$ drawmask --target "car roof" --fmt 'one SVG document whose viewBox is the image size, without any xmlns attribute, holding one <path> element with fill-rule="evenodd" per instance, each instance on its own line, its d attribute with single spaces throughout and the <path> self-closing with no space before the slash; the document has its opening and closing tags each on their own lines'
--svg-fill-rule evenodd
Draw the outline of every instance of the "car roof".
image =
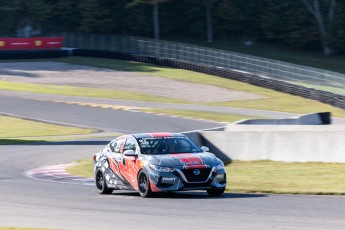
<svg viewBox="0 0 345 230">
<path fill-rule="evenodd" d="M 155 133 L 143 133 L 133 134 L 131 135 L 137 139 L 140 138 L 148 138 L 152 137 L 150 138 L 165 137 L 171 137 L 186 136 L 180 133 L 176 133 L 162 132 L 157 132 Z"/>
</svg>

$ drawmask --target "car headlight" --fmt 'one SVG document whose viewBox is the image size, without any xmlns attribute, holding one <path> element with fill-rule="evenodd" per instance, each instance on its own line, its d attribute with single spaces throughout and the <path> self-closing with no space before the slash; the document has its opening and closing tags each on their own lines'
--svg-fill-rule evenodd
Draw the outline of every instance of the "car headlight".
<svg viewBox="0 0 345 230">
<path fill-rule="evenodd" d="M 224 164 L 222 161 L 219 165 L 215 166 L 215 171 L 222 170 L 220 169 L 224 169 Z"/>
<path fill-rule="evenodd" d="M 149 165 L 150 169 L 160 172 L 172 172 L 176 170 L 173 168 L 161 166 L 150 164 Z"/>
<path fill-rule="evenodd" d="M 218 182 L 221 182 L 225 180 L 225 174 L 220 174 L 215 176 L 215 180 Z"/>
<path fill-rule="evenodd" d="M 213 173 L 213 174 L 215 177 L 215 181 L 219 183 L 224 183 L 226 176 L 224 172 L 217 172 L 220 170 L 225 170 L 224 168 L 224 164 L 223 162 L 221 163 L 216 166 L 215 165 L 215 169 Z M 219 174 L 220 173 L 222 174 Z"/>
</svg>

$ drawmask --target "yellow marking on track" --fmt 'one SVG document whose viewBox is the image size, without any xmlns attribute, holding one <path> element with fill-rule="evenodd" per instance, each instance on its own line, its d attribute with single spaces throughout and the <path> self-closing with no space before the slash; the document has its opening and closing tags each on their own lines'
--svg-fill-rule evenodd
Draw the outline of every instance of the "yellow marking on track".
<svg viewBox="0 0 345 230">
<path fill-rule="evenodd" d="M 58 101 L 56 100 L 43 100 L 39 99 L 37 100 L 44 101 L 48 101 L 58 103 L 62 103 L 66 104 L 83 106 L 87 106 L 95 108 L 99 108 L 117 110 L 123 110 L 125 111 L 143 109 L 148 109 L 145 107 L 137 107 L 118 105 L 100 104 L 95 103 L 77 102 Z"/>
<path fill-rule="evenodd" d="M 151 111 L 144 111 L 144 109 L 152 109 L 148 107 L 137 107 L 127 106 L 117 105 L 99 104 L 95 103 L 75 102 L 61 101 L 51 100 L 37 99 L 35 100 L 41 101 L 45 101 L 58 103 L 71 104 L 82 106 L 87 106 L 95 108 L 99 108 L 116 110 L 131 111 L 138 111 L 142 113 L 159 115 L 160 116 L 176 117 L 181 118 L 197 120 L 205 121 L 209 122 L 213 122 L 215 121 L 204 119 L 179 116 L 172 115 L 159 113 Z M 221 123 L 227 124 L 227 122 L 218 122 Z"/>
</svg>

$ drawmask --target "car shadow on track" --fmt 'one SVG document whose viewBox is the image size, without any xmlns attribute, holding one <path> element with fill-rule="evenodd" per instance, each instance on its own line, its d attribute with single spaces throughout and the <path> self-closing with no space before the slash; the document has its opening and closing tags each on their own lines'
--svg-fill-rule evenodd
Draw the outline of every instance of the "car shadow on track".
<svg viewBox="0 0 345 230">
<path fill-rule="evenodd" d="M 238 193 L 224 193 L 223 195 L 219 196 L 210 196 L 205 192 L 207 191 L 196 191 L 190 192 L 171 192 L 153 193 L 152 197 L 149 198 L 154 199 L 160 198 L 179 199 L 230 199 L 251 198 L 259 198 L 268 197 L 268 195 L 264 194 L 260 194 Z M 135 192 L 114 191 L 111 195 L 115 195 L 114 196 L 118 195 L 132 197 L 140 197 L 139 193 Z"/>
</svg>

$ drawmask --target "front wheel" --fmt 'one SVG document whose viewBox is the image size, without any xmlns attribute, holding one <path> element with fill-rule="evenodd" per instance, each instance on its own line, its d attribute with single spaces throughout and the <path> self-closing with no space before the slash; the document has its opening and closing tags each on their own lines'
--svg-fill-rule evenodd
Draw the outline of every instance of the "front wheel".
<svg viewBox="0 0 345 230">
<path fill-rule="evenodd" d="M 141 170 L 138 176 L 138 187 L 139 193 L 141 197 L 150 197 L 152 193 L 150 186 L 150 182 L 148 174 L 145 171 Z"/>
<path fill-rule="evenodd" d="M 225 188 L 222 188 L 218 189 L 207 189 L 207 193 L 211 196 L 219 196 L 223 194 L 225 190 Z"/>
<path fill-rule="evenodd" d="M 113 191 L 113 189 L 108 188 L 105 180 L 104 175 L 102 171 L 98 169 L 96 172 L 96 176 L 95 179 L 96 185 L 98 192 L 98 193 L 103 194 L 111 194 Z"/>
</svg>

